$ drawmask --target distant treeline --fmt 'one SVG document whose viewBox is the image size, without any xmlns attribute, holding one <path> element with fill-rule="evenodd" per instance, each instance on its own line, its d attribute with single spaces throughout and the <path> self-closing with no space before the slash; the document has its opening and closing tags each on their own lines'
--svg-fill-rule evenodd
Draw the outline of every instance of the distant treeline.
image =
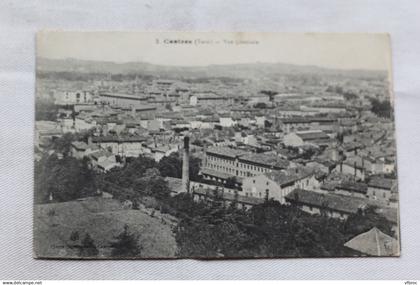
<svg viewBox="0 0 420 285">
<path fill-rule="evenodd" d="M 242 83 L 243 81 L 244 80 L 240 78 L 224 77 L 199 77 L 195 78 L 182 78 L 182 81 L 189 83 L 209 83 L 213 81 L 219 81 L 225 84 L 234 83 Z"/>
<path fill-rule="evenodd" d="M 85 81 L 98 80 L 102 80 L 123 81 L 132 81 L 137 78 L 143 81 L 149 81 L 155 78 L 155 77 L 151 75 L 147 75 L 139 73 L 118 74 L 98 73 L 86 73 L 82 72 L 62 71 L 58 72 L 44 71 L 37 71 L 37 78 L 40 79 L 64 80 L 73 81 Z"/>
</svg>

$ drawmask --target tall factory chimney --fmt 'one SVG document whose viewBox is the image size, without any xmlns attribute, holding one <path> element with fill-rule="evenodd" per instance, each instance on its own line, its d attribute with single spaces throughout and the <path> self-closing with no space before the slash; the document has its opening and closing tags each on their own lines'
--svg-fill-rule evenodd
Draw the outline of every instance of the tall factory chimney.
<svg viewBox="0 0 420 285">
<path fill-rule="evenodd" d="M 189 138 L 190 137 L 186 136 L 184 138 L 184 149 L 183 154 L 182 173 L 182 188 L 183 192 L 185 192 L 189 193 L 190 192 L 189 169 Z"/>
</svg>

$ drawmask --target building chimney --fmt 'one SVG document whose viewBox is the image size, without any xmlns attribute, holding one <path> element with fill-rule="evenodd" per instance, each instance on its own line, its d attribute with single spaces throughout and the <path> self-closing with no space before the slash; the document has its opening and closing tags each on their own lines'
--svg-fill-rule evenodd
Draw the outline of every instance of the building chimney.
<svg viewBox="0 0 420 285">
<path fill-rule="evenodd" d="M 189 177 L 189 138 L 190 137 L 186 136 L 184 138 L 184 149 L 183 154 L 182 173 L 182 187 L 183 191 L 188 193 L 190 192 L 189 185 L 190 184 Z"/>
<path fill-rule="evenodd" d="M 333 150 L 332 148 L 332 159 L 333 161 L 337 161 L 338 157 L 338 151 L 335 147 Z"/>
</svg>

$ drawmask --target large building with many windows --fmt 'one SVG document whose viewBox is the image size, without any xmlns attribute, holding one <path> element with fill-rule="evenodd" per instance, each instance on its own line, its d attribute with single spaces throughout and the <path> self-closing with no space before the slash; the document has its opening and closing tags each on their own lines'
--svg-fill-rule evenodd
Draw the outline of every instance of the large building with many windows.
<svg viewBox="0 0 420 285">
<path fill-rule="evenodd" d="M 278 157 L 261 154 L 252 153 L 227 147 L 213 147 L 206 150 L 201 173 L 205 178 L 225 182 L 228 177 L 237 177 L 239 181 L 246 177 L 254 176 L 271 171 L 285 169 L 289 166 L 289 162 Z"/>
</svg>

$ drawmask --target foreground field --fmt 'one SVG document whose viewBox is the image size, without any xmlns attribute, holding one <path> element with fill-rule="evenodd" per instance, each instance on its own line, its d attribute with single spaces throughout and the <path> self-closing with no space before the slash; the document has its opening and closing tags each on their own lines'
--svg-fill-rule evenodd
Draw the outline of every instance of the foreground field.
<svg viewBox="0 0 420 285">
<path fill-rule="evenodd" d="M 129 226 L 130 232 L 139 235 L 139 243 L 143 249 L 139 258 L 168 258 L 175 257 L 177 249 L 175 238 L 170 225 L 164 222 L 159 218 L 153 217 L 142 211 L 124 209 L 119 201 L 110 199 L 96 198 L 91 198 L 81 201 L 73 201 L 60 203 L 38 204 L 34 206 L 34 257 L 47 258 L 79 258 L 79 241 L 70 240 L 72 233 L 77 232 L 81 240 L 87 233 L 91 236 L 99 252 L 97 258 L 109 258 L 111 253 L 110 242 L 115 240 L 116 236 L 122 232 L 125 224 Z"/>
</svg>

